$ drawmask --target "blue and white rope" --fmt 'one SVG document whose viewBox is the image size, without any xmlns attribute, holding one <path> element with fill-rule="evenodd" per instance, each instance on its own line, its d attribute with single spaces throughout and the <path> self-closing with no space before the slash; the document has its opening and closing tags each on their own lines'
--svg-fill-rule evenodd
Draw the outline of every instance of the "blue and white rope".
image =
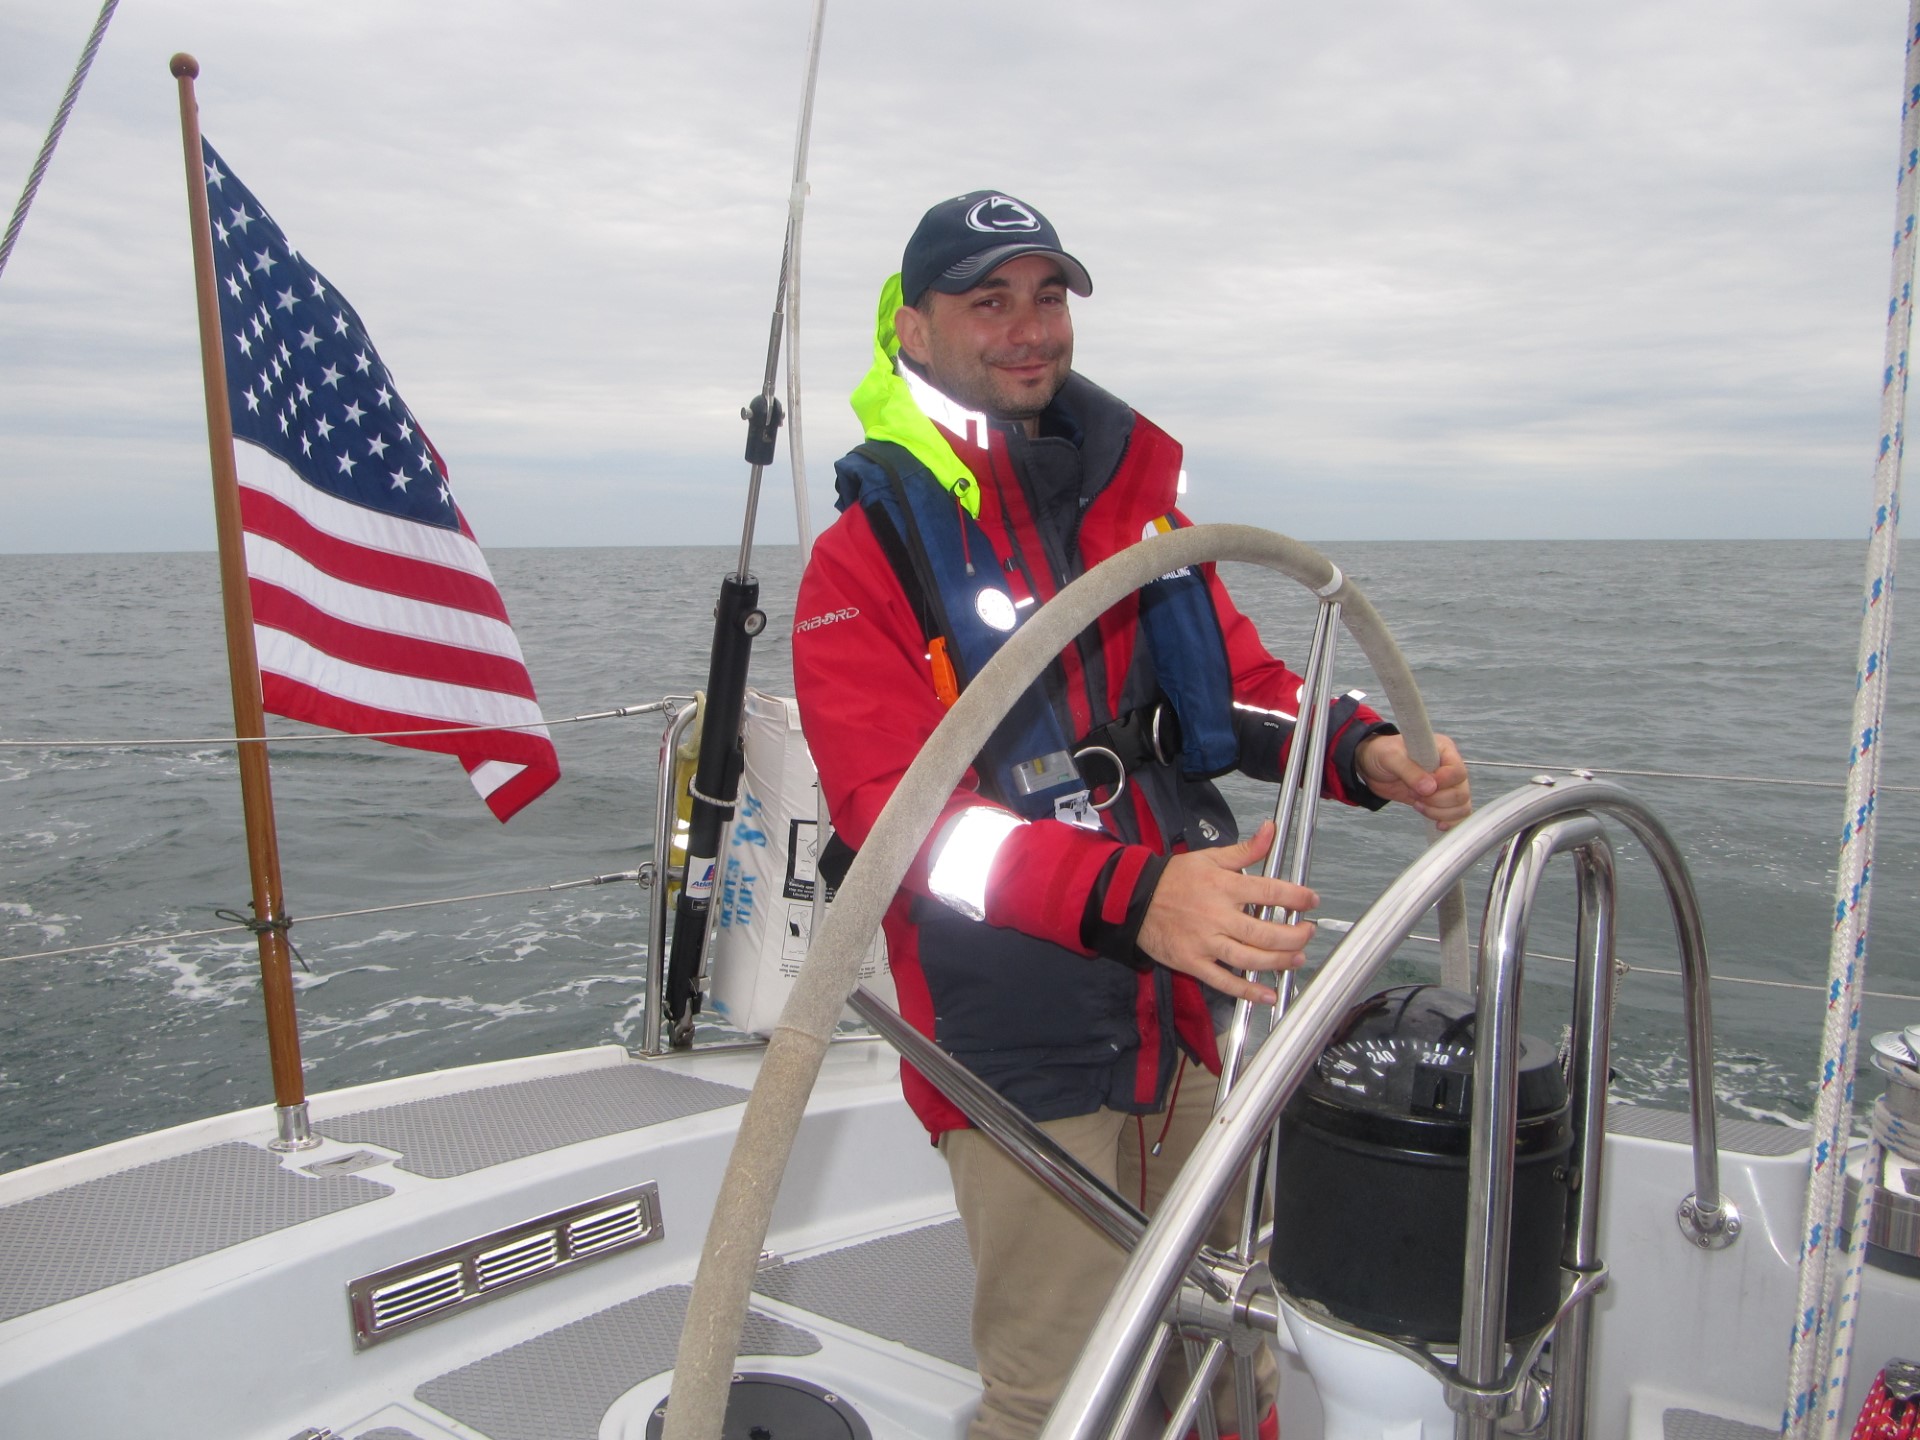
<svg viewBox="0 0 1920 1440">
<path fill-rule="evenodd" d="M 1920 1129 L 1909 1125 L 1893 1114 L 1884 1096 L 1876 1103 L 1870 1120 L 1871 1140 L 1859 1171 L 1860 1191 L 1843 1256 L 1844 1266 L 1831 1325 L 1831 1356 L 1825 1371 L 1822 1394 L 1828 1397 L 1819 1423 L 1824 1434 L 1838 1436 L 1841 1410 L 1851 1364 L 1864 1278 L 1864 1268 L 1872 1210 L 1886 1156 L 1890 1152 L 1909 1162 L 1920 1162 Z"/>
<path fill-rule="evenodd" d="M 1812 1127 L 1813 1145 L 1783 1433 L 1799 1440 L 1838 1434 L 1850 1349 L 1835 1340 L 1852 1316 L 1839 1314 L 1832 1275 L 1844 1200 L 1844 1171 L 1852 1124 L 1860 1002 L 1866 971 L 1870 890 L 1882 723 L 1893 606 L 1899 496 L 1916 239 L 1916 175 L 1920 170 L 1920 0 L 1910 0 L 1891 287 L 1883 375 L 1881 423 L 1851 732 L 1850 763 L 1830 951 L 1827 1004 L 1819 1082 Z"/>
</svg>

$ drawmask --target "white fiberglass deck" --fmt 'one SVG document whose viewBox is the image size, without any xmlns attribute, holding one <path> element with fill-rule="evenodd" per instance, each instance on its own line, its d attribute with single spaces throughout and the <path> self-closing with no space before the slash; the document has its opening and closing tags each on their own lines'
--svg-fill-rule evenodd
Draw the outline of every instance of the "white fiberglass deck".
<svg viewBox="0 0 1920 1440">
<path fill-rule="evenodd" d="M 716 1051 L 644 1063 L 609 1048 L 392 1082 L 314 1100 L 321 1148 L 283 1157 L 266 1149 L 267 1111 L 224 1117 L 0 1177 L 0 1436 L 294 1437 L 313 1431 L 359 1440 L 639 1440 L 667 1391 L 684 1301 L 757 1055 Z M 784 1183 L 739 1368 L 794 1377 L 846 1398 L 877 1437 L 961 1437 L 977 1393 L 967 1332 L 971 1274 L 942 1163 L 898 1098 L 897 1065 L 880 1045 L 835 1045 Z M 1605 1253 L 1616 1278 L 1599 1302 L 1592 1435 L 1650 1440 L 1750 1440 L 1776 1423 L 1805 1158 L 1798 1132 L 1732 1121 L 1722 1126 L 1726 1185 L 1748 1222 L 1734 1250 L 1704 1255 L 1682 1241 L 1672 1211 L 1691 1183 L 1684 1117 L 1615 1108 L 1609 1145 Z M 356 1348 L 346 1295 L 350 1281 L 648 1181 L 658 1187 L 659 1237 Z M 1861 1361 L 1879 1364 L 1875 1337 L 1920 1335 L 1916 1282 L 1870 1274 Z M 1321 1414 L 1310 1383 L 1284 1355 L 1283 1426 L 1292 1440 L 1318 1436 Z"/>
</svg>

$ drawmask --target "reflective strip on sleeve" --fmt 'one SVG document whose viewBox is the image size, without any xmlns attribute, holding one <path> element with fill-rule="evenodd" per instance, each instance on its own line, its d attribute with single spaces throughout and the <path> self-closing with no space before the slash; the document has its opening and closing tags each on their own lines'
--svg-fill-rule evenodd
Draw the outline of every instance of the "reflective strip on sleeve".
<svg viewBox="0 0 1920 1440">
<path fill-rule="evenodd" d="M 936 848 L 928 882 L 932 895 L 962 915 L 977 921 L 985 920 L 986 884 L 994 859 L 1007 838 L 1026 821 L 1006 811 L 988 806 L 971 806 L 948 822 Z"/>
</svg>

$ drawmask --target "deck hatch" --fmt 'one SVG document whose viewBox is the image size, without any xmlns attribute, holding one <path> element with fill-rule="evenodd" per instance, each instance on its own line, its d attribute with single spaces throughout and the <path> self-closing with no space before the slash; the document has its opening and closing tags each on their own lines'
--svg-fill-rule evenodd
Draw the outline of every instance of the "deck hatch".
<svg viewBox="0 0 1920 1440">
<path fill-rule="evenodd" d="M 427 1322 L 535 1281 L 661 1238 L 663 1231 L 657 1183 L 649 1182 L 533 1218 L 354 1280 L 347 1289 L 356 1349 L 364 1349 Z"/>
</svg>

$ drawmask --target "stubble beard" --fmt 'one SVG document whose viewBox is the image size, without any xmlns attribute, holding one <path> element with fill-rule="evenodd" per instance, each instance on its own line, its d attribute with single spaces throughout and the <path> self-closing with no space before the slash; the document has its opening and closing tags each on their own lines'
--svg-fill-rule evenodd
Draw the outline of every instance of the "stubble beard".
<svg viewBox="0 0 1920 1440">
<path fill-rule="evenodd" d="M 1065 383 L 1071 364 L 1071 346 L 1062 344 L 1002 355 L 985 355 L 961 368 L 937 365 L 929 367 L 932 382 L 950 398 L 997 421 L 1015 423 L 1034 419 L 1046 410 Z M 1033 390 L 997 376 L 993 365 L 1044 361 L 1057 367 L 1046 383 Z M 941 374 L 946 369 L 956 369 L 959 373 Z"/>
</svg>

